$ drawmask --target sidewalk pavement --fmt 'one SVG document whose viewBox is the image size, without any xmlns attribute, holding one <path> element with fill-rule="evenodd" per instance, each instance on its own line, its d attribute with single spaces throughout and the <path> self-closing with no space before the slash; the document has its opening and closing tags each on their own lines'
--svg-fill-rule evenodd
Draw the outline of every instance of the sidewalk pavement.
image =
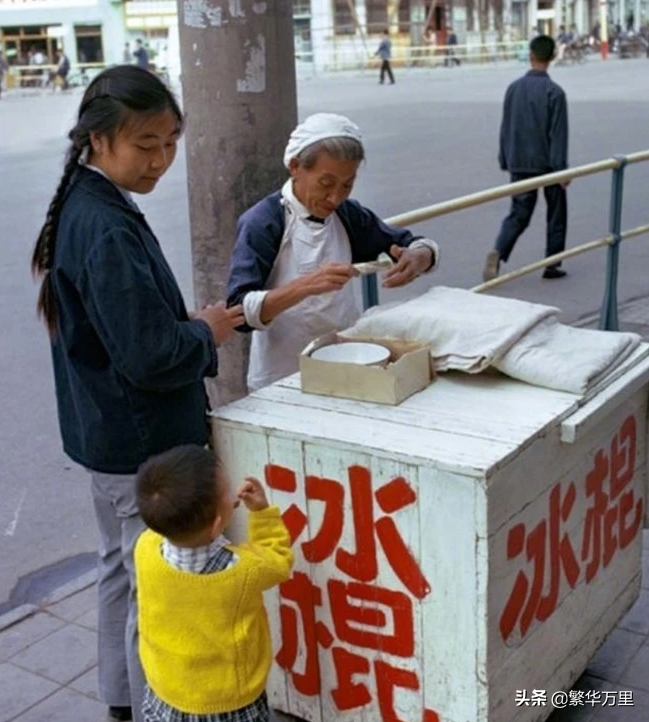
<svg viewBox="0 0 649 722">
<path fill-rule="evenodd" d="M 0 617 L 0 722 L 100 722 L 105 718 L 106 708 L 98 699 L 96 690 L 97 656 L 97 613 L 94 571 L 60 588 L 38 605 L 23 605 Z M 649 718 L 649 529 L 643 533 L 642 588 L 637 602 L 616 627 L 591 661 L 584 675 L 573 686 L 573 690 L 608 692 L 632 691 L 633 706 L 573 706 L 554 712 L 549 722 L 647 722 Z M 649 341 L 649 298 L 633 300 L 619 308 L 620 329 L 638 332 Z M 580 319 L 579 326 L 597 326 L 596 316 Z M 285 715 L 277 715 L 278 722 L 290 720 Z"/>
</svg>

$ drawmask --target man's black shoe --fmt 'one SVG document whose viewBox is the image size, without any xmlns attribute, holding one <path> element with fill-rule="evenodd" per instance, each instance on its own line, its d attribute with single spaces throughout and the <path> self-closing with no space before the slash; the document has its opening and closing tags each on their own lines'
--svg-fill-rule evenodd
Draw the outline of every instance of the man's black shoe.
<svg viewBox="0 0 649 722">
<path fill-rule="evenodd" d="M 559 279 L 564 277 L 568 275 L 567 272 L 559 268 L 548 267 L 543 273 L 542 278 L 548 280 L 555 279 Z"/>
</svg>

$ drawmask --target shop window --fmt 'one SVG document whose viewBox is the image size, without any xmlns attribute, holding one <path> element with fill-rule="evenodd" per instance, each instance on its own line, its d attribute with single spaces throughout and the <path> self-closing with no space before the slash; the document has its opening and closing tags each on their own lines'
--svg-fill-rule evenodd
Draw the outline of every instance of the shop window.
<svg viewBox="0 0 649 722">
<path fill-rule="evenodd" d="M 76 26 L 74 28 L 76 41 L 77 57 L 79 63 L 104 63 L 102 35 L 100 25 Z"/>
<path fill-rule="evenodd" d="M 4 46 L 5 56 L 8 62 L 14 65 L 29 65 L 34 64 L 34 59 L 39 60 L 41 64 L 51 64 L 55 62 L 57 46 L 56 39 L 48 37 L 48 26 L 28 26 L 8 27 L 0 28 L 0 47 Z"/>
<path fill-rule="evenodd" d="M 388 4 L 386 0 L 366 0 L 367 28 L 369 34 L 379 34 L 388 28 L 388 11 L 387 6 Z"/>
<path fill-rule="evenodd" d="M 410 0 L 401 0 L 399 4 L 398 13 L 398 22 L 399 32 L 406 33 L 410 31 Z"/>
<path fill-rule="evenodd" d="M 353 35 L 356 31 L 354 16 L 348 0 L 333 0 L 335 33 L 339 35 Z"/>
<path fill-rule="evenodd" d="M 409 32 L 410 28 L 410 0 L 400 0 L 398 6 L 394 3 L 389 3 L 388 0 L 366 0 L 366 6 L 368 33 L 373 34 L 381 33 L 387 28 L 392 26 L 396 20 L 398 26 L 399 32 Z M 388 13 L 388 5 L 392 6 L 390 16 Z"/>
<path fill-rule="evenodd" d="M 294 16 L 306 16 L 311 15 L 311 0 L 294 0 L 293 7 L 293 12 Z"/>
</svg>

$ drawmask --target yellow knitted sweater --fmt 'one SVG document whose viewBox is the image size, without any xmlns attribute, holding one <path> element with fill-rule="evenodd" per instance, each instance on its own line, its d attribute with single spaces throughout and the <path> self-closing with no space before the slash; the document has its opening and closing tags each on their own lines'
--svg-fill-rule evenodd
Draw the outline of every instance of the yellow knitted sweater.
<svg viewBox="0 0 649 722">
<path fill-rule="evenodd" d="M 249 540 L 247 544 L 229 547 L 239 560 L 227 570 L 202 575 L 185 572 L 173 568 L 163 559 L 161 549 L 162 537 L 147 529 L 140 537 L 135 552 L 139 623 L 139 650 L 147 681 L 157 696 L 172 707 L 187 713 L 202 714 L 229 712 L 251 704 L 264 690 L 272 659 L 271 640 L 262 592 L 288 579 L 293 562 L 289 536 L 277 506 L 249 514 Z"/>
</svg>

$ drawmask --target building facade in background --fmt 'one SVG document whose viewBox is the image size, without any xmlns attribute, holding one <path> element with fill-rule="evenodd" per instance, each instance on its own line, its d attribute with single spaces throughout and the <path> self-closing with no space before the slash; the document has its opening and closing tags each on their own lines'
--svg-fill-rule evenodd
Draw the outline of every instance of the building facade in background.
<svg viewBox="0 0 649 722">
<path fill-rule="evenodd" d="M 348 57 L 358 65 L 368 60 L 375 51 L 381 33 L 388 27 L 396 50 L 421 45 L 427 40 L 444 46 L 449 28 L 453 27 L 461 44 L 468 44 L 529 38 L 536 30 L 556 35 L 559 25 L 576 24 L 580 34 L 588 34 L 599 18 L 599 0 L 419 0 L 279 0 L 293 3 L 295 46 L 297 64 L 307 64 L 320 71 L 340 67 Z M 28 64 L 31 55 L 41 52 L 49 62 L 54 62 L 56 49 L 63 48 L 73 63 L 120 63 L 131 59 L 135 40 L 139 38 L 148 46 L 152 60 L 159 67 L 166 67 L 173 78 L 180 74 L 177 4 L 175 0 L 0 0 L 0 46 L 11 64 Z M 608 0 L 610 21 L 623 27 L 632 26 L 636 29 L 649 18 L 649 0 Z M 210 5 L 221 8 L 227 18 L 229 0 L 207 0 Z M 181 6 L 194 4 L 195 0 L 181 0 Z"/>
<path fill-rule="evenodd" d="M 47 63 L 54 63 L 57 49 L 63 49 L 73 63 L 112 63 L 118 60 L 122 51 L 124 32 L 124 17 L 122 1 L 100 0 L 0 0 L 0 47 L 11 64 L 28 65 L 32 56 L 42 56 Z"/>
</svg>

